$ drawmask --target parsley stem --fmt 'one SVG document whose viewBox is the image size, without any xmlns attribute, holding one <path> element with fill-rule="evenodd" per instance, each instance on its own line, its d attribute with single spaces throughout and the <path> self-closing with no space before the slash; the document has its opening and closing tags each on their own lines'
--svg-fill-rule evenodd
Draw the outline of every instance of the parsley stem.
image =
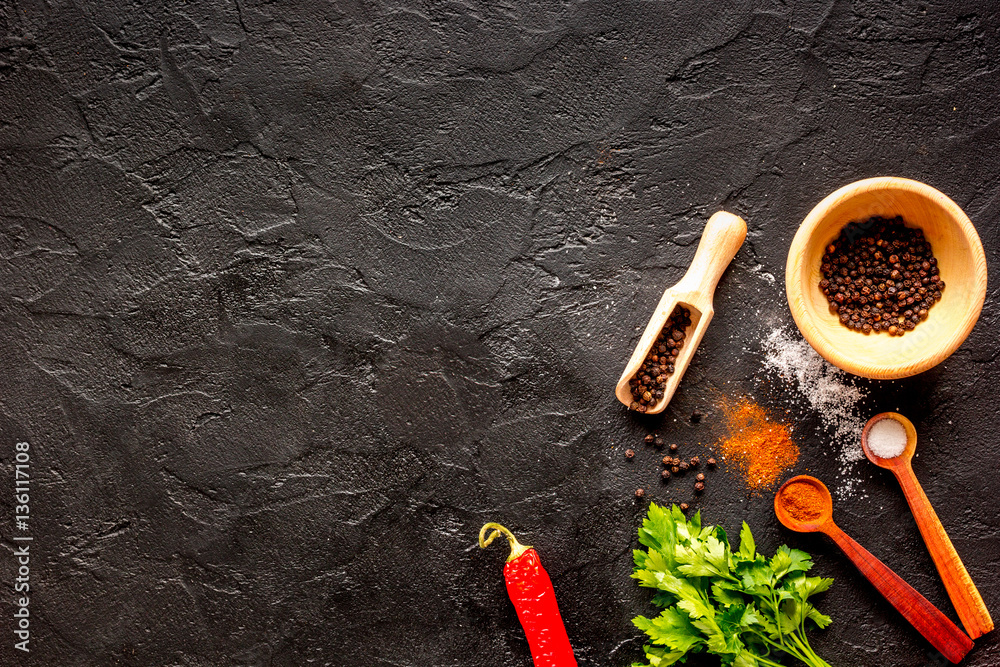
<svg viewBox="0 0 1000 667">
<path fill-rule="evenodd" d="M 811 667 L 831 667 L 825 661 L 816 654 L 808 643 L 808 641 L 803 632 L 800 637 L 798 632 L 789 635 L 803 653 L 803 655 L 795 655 L 801 660 Z"/>
<path fill-rule="evenodd" d="M 807 658 L 802 655 L 793 647 L 791 647 L 784 643 L 783 639 L 778 643 L 763 635 L 758 633 L 758 636 L 766 643 L 794 657 L 807 664 L 810 664 Z"/>
<path fill-rule="evenodd" d="M 784 667 L 780 663 L 770 660 L 762 656 L 755 656 L 757 661 L 764 664 L 774 667 Z"/>
</svg>

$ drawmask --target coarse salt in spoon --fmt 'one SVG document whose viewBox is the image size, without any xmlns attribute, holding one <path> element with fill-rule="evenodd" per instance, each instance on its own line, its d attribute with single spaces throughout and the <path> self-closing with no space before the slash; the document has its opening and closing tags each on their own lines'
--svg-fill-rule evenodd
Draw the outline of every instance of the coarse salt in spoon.
<svg viewBox="0 0 1000 667">
<path fill-rule="evenodd" d="M 840 529 L 834 522 L 832 516 L 832 498 L 826 486 L 818 479 L 804 474 L 788 480 L 775 495 L 774 508 L 778 519 L 786 527 L 797 532 L 821 532 L 831 538 L 858 569 L 903 616 L 922 635 L 943 655 L 953 663 L 958 663 L 973 646 L 973 642 L 944 614 L 888 567 Z"/>
<path fill-rule="evenodd" d="M 673 365 L 674 369 L 663 387 L 663 396 L 650 406 L 639 410 L 648 414 L 661 413 L 670 401 L 714 314 L 713 297 L 718 281 L 744 241 L 747 233 L 746 221 L 722 210 L 712 215 L 706 224 L 692 263 L 682 279 L 664 292 L 617 384 L 615 394 L 622 403 L 633 409 L 633 398 L 629 382 L 646 359 L 654 343 L 676 307 L 681 306 L 688 309 L 691 321 L 687 335 Z"/>
<path fill-rule="evenodd" d="M 862 431 L 861 444 L 867 458 L 877 466 L 890 470 L 898 480 L 923 538 L 956 611 L 970 637 L 974 639 L 992 630 L 994 624 L 982 598 L 912 470 L 912 459 L 915 451 L 917 436 L 914 426 L 906 417 L 894 412 L 885 412 L 872 417 Z"/>
<path fill-rule="evenodd" d="M 908 441 L 907 430 L 898 420 L 890 418 L 884 418 L 873 423 L 867 434 L 867 448 L 880 459 L 891 459 L 899 457 L 905 451 Z"/>
</svg>

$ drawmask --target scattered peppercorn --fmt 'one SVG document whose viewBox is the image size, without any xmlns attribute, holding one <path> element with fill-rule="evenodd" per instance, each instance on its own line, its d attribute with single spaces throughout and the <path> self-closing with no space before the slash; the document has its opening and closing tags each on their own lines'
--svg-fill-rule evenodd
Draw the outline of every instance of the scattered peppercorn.
<svg viewBox="0 0 1000 667">
<path fill-rule="evenodd" d="M 665 466 L 669 466 L 672 465 L 672 458 L 668 456 L 664 456 L 666 457 L 663 457 L 662 461 Z"/>
<path fill-rule="evenodd" d="M 867 335 L 884 331 L 892 336 L 902 335 L 927 317 L 928 311 L 940 298 L 945 286 L 930 245 L 921 229 L 907 227 L 900 216 L 890 219 L 875 216 L 864 222 L 852 222 L 844 227 L 822 256 L 820 269 L 822 276 L 819 286 L 843 325 Z"/>
<path fill-rule="evenodd" d="M 694 488 L 695 492 L 697 493 L 701 493 L 705 488 L 705 483 L 700 481 L 695 483 Z"/>
<path fill-rule="evenodd" d="M 713 457 L 711 457 L 707 459 L 707 464 L 710 468 L 714 468 L 717 464 L 717 460 Z"/>
<path fill-rule="evenodd" d="M 690 462 L 689 462 L 692 467 L 696 467 L 701 464 L 700 463 L 700 458 L 699 456 L 695 456 L 690 459 Z"/>
<path fill-rule="evenodd" d="M 647 434 L 644 438 L 644 443 L 648 445 L 652 445 L 655 441 L 656 436 L 653 434 Z"/>
<path fill-rule="evenodd" d="M 656 437 L 654 440 L 654 445 L 658 448 L 662 448 L 664 445 L 664 440 L 660 437 Z"/>
<path fill-rule="evenodd" d="M 681 470 L 686 471 L 688 470 L 690 466 L 687 462 L 681 461 L 678 465 L 678 466 Z"/>
<path fill-rule="evenodd" d="M 704 481 L 706 477 L 705 477 L 704 473 L 699 473 L 696 475 L 696 479 L 699 483 Z"/>
<path fill-rule="evenodd" d="M 642 498 L 645 494 L 645 492 L 643 488 L 637 488 L 635 492 L 635 496 L 638 498 Z"/>
<path fill-rule="evenodd" d="M 668 480 L 671 476 L 671 474 L 669 470 L 664 469 L 661 473 L 661 478 L 664 480 Z"/>
<path fill-rule="evenodd" d="M 679 507 L 681 511 L 686 511 L 690 508 L 689 507 L 688 503 L 680 503 Z"/>
<path fill-rule="evenodd" d="M 631 459 L 635 456 L 635 451 L 631 449 L 626 449 L 625 454 L 626 458 Z"/>
<path fill-rule="evenodd" d="M 630 404 L 630 409 L 644 413 L 662 399 L 669 376 L 674 372 L 677 355 L 683 346 L 687 328 L 691 325 L 690 310 L 678 304 L 674 309 L 641 365 L 629 383 L 633 400 Z"/>
<path fill-rule="evenodd" d="M 680 468 L 679 467 L 675 465 L 676 466 L 672 466 L 671 469 L 670 469 L 673 474 L 677 474 L 680 472 Z"/>
<path fill-rule="evenodd" d="M 675 443 L 671 443 L 669 447 L 670 451 L 675 452 L 677 451 L 678 447 L 679 446 Z"/>
</svg>

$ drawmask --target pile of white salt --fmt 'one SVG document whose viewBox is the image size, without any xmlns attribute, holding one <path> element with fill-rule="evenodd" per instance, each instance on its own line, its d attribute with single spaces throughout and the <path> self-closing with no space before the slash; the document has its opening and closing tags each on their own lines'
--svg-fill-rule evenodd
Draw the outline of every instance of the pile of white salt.
<svg viewBox="0 0 1000 667">
<path fill-rule="evenodd" d="M 907 441 L 906 431 L 903 425 L 893 418 L 882 418 L 874 423 L 867 432 L 867 447 L 877 456 L 884 459 L 892 459 L 902 454 L 906 447 Z"/>
</svg>

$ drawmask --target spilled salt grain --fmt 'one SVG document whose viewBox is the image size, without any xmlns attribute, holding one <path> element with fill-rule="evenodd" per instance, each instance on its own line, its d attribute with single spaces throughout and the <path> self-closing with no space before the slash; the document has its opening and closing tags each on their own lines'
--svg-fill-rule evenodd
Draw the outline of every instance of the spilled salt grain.
<svg viewBox="0 0 1000 667">
<path fill-rule="evenodd" d="M 841 495 L 851 495 L 859 480 L 848 475 L 854 468 L 853 463 L 865 458 L 859 442 L 864 422 L 858 411 L 858 404 L 866 398 L 866 392 L 853 384 L 846 373 L 828 363 L 803 339 L 791 335 L 783 328 L 773 329 L 763 342 L 764 365 L 778 373 L 784 380 L 795 383 L 811 409 L 818 414 L 821 424 L 839 446 L 838 459 L 840 467 L 841 486 L 838 490 Z"/>
<path fill-rule="evenodd" d="M 902 424 L 891 418 L 883 418 L 873 424 L 868 432 L 867 443 L 870 450 L 877 456 L 884 459 L 894 458 L 902 454 L 906 447 L 907 442 L 906 431 Z"/>
</svg>

